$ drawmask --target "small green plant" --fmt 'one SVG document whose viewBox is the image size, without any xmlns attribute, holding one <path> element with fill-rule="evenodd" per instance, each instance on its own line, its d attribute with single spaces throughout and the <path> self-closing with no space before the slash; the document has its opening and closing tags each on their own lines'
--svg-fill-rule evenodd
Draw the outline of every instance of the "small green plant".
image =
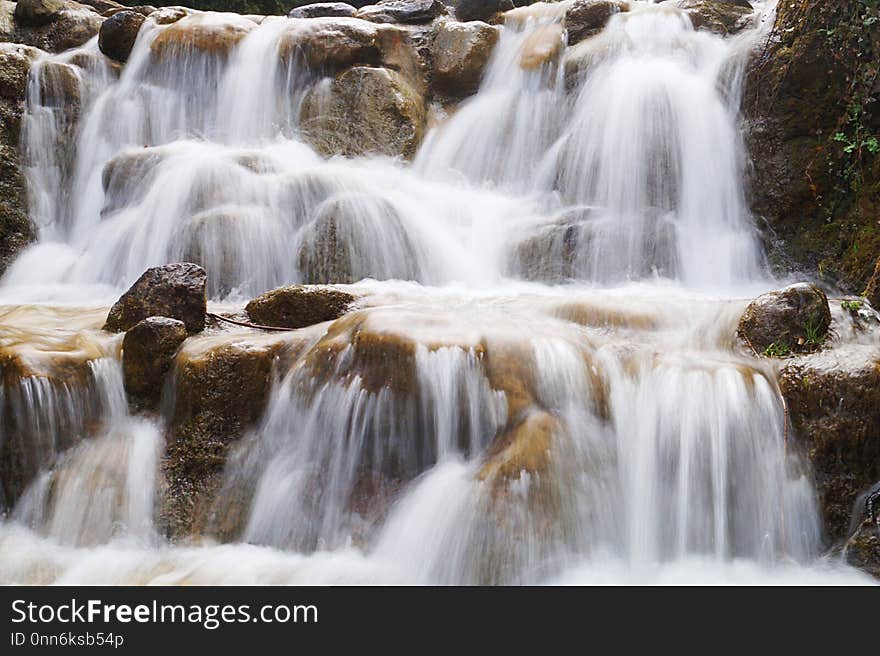
<svg viewBox="0 0 880 656">
<path fill-rule="evenodd" d="M 791 350 L 787 343 L 783 342 L 773 342 L 764 349 L 763 355 L 767 357 L 787 357 L 791 352 Z"/>
<path fill-rule="evenodd" d="M 819 324 L 811 319 L 804 326 L 804 335 L 806 344 L 813 347 L 820 346 L 824 339 L 828 329 L 822 329 Z"/>
<path fill-rule="evenodd" d="M 845 300 L 841 302 L 841 308 L 852 313 L 857 313 L 863 306 L 862 301 L 856 300 Z"/>
</svg>

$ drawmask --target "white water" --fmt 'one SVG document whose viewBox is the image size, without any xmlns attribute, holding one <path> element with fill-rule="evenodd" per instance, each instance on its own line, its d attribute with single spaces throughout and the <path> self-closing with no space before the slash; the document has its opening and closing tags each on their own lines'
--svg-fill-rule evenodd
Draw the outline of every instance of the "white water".
<svg viewBox="0 0 880 656">
<path fill-rule="evenodd" d="M 0 530 L 0 580 L 8 582 L 591 583 L 843 583 L 864 581 L 859 574 L 822 559 L 821 529 L 809 472 L 785 443 L 782 410 L 773 373 L 734 352 L 730 338 L 745 297 L 768 286 L 742 187 L 743 156 L 736 111 L 742 63 L 758 32 L 727 40 L 693 30 L 685 16 L 669 7 L 633 2 L 632 12 L 615 16 L 604 32 L 565 54 L 589 62 L 576 74 L 559 60 L 526 72 L 518 64 L 531 35 L 560 20 L 560 8 L 548 7 L 506 25 L 478 94 L 429 134 L 412 164 L 389 159 L 323 159 L 299 139 L 298 107 L 317 76 L 300 63 L 276 56 L 287 31 L 301 28 L 302 21 L 268 18 L 224 59 L 186 50 L 156 55 L 150 46 L 164 28 L 148 22 L 117 81 L 94 44 L 50 60 L 65 66 L 85 55 L 90 63 L 75 72 L 84 106 L 74 129 L 40 92 L 40 68 L 32 80 L 24 138 L 39 241 L 15 262 L 1 282 L 0 300 L 97 305 L 110 302 L 149 266 L 179 260 L 199 261 L 209 272 L 209 296 L 236 300 L 288 282 L 354 282 L 367 297 L 363 331 L 411 343 L 414 360 L 394 364 L 407 385 L 375 387 L 354 342 L 337 351 L 327 369 L 313 368 L 321 344 L 312 344 L 281 376 L 262 420 L 230 457 L 211 517 L 239 531 L 234 544 L 212 544 L 212 525 L 196 544 L 172 546 L 159 536 L 153 521 L 162 425 L 128 415 L 117 372 L 91 438 L 71 449 L 47 445 L 44 467 Z M 529 469 L 502 475 L 492 441 L 521 432 L 549 443 Z M 17 416 L 49 421 L 68 404 L 66 392 L 23 395 Z M 78 138 L 69 159 L 60 145 L 73 128 Z"/>
</svg>

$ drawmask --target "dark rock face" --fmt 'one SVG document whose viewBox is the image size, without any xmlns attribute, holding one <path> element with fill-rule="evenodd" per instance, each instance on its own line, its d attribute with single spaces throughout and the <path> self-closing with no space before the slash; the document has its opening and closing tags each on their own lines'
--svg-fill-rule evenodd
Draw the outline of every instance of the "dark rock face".
<svg viewBox="0 0 880 656">
<path fill-rule="evenodd" d="M 849 564 L 863 570 L 880 579 L 880 481 L 863 492 L 859 494 L 854 504 L 851 523 L 847 541 L 844 550 L 844 556 Z"/>
<path fill-rule="evenodd" d="M 461 21 L 487 21 L 498 13 L 509 10 L 514 8 L 514 3 L 510 0 L 458 0 L 454 3 L 455 15 Z"/>
<path fill-rule="evenodd" d="M 762 295 L 750 303 L 739 322 L 738 333 L 753 349 L 760 353 L 775 346 L 784 353 L 811 350 L 820 345 L 824 340 L 831 322 L 831 315 L 826 295 L 813 284 L 800 283 Z"/>
<path fill-rule="evenodd" d="M 377 4 L 364 7 L 357 13 L 357 17 L 374 22 L 385 23 L 418 24 L 428 23 L 446 11 L 445 5 L 438 0 L 384 0 Z"/>
<path fill-rule="evenodd" d="M 487 64 L 500 35 L 499 28 L 477 21 L 463 23 L 448 21 L 440 25 L 432 44 L 433 72 L 434 85 L 438 91 L 453 97 L 463 97 L 474 93 L 478 88 Z"/>
<path fill-rule="evenodd" d="M 880 479 L 880 367 L 876 352 L 867 346 L 850 346 L 792 359 L 780 373 L 780 388 L 787 404 L 793 438 L 810 460 L 815 478 L 826 531 L 831 542 L 840 543 L 847 539 L 854 502 L 858 495 Z"/>
<path fill-rule="evenodd" d="M 134 11 L 120 11 L 103 22 L 99 34 L 99 49 L 107 56 L 119 62 L 127 62 L 141 26 L 146 19 L 142 14 Z"/>
<path fill-rule="evenodd" d="M 602 30 L 612 15 L 626 9 L 623 3 L 609 0 L 577 0 L 568 10 L 565 15 L 564 23 L 568 36 L 568 44 L 573 45 L 587 38 L 596 34 Z"/>
<path fill-rule="evenodd" d="M 204 329 L 206 309 L 206 273 L 201 267 L 190 263 L 175 263 L 148 269 L 116 303 L 110 310 L 104 329 L 115 332 L 126 331 L 147 317 L 156 316 L 168 317 L 182 321 L 189 333 L 195 333 Z"/>
<path fill-rule="evenodd" d="M 296 329 L 337 319 L 345 313 L 356 297 L 346 292 L 332 288 L 300 286 L 287 286 L 267 292 L 249 302 L 246 307 L 246 311 L 253 322 L 263 325 Z"/>
<path fill-rule="evenodd" d="M 172 365 L 174 355 L 180 345 L 187 337 L 186 327 L 182 321 L 165 317 L 152 316 L 141 321 L 126 332 L 123 342 L 123 368 L 125 389 L 131 401 L 138 407 L 154 408 L 158 406 L 165 378 Z"/>
<path fill-rule="evenodd" d="M 753 212 L 765 221 L 765 239 L 772 263 L 780 270 L 794 269 L 815 272 L 851 294 L 863 291 L 880 253 L 880 229 L 875 218 L 880 214 L 880 157 L 860 147 L 847 153 L 848 143 L 862 143 L 861 132 L 877 134 L 880 123 L 880 105 L 876 101 L 880 89 L 875 83 L 880 41 L 880 29 L 865 27 L 872 10 L 856 0 L 829 3 L 816 0 L 789 0 L 779 3 L 775 25 L 766 46 L 757 49 L 746 76 L 742 108 L 747 120 L 747 144 L 753 164 L 750 179 Z"/>
<path fill-rule="evenodd" d="M 332 17 L 353 17 L 357 11 L 356 7 L 350 4 L 341 2 L 323 2 L 306 5 L 292 9 L 288 14 L 288 18 L 309 18 Z"/>
<path fill-rule="evenodd" d="M 874 309 L 880 309 L 880 259 L 878 259 L 874 272 L 867 285 L 864 294 L 865 297 Z"/>
<path fill-rule="evenodd" d="M 39 51 L 28 46 L 4 43 L 0 45 L 0 275 L 21 250 L 36 237 L 36 230 L 28 216 L 28 205 L 25 180 L 19 154 L 19 141 L 22 115 L 27 87 L 28 72 Z"/>
</svg>

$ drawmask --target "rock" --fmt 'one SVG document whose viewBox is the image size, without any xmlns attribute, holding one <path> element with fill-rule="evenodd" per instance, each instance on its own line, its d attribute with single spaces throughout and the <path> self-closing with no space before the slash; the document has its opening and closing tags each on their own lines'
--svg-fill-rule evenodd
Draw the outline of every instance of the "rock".
<svg viewBox="0 0 880 656">
<path fill-rule="evenodd" d="M 291 20 L 289 26 L 280 39 L 279 54 L 283 60 L 288 61 L 297 56 L 302 56 L 310 69 L 321 73 L 332 74 L 355 65 L 378 65 L 382 58 L 380 50 L 380 25 L 354 18 L 313 18 L 306 20 Z"/>
<path fill-rule="evenodd" d="M 204 329 L 206 306 L 205 288 L 206 284 L 206 271 L 199 266 L 189 263 L 174 263 L 148 269 L 116 303 L 109 312 L 104 330 L 115 332 L 127 331 L 142 320 L 152 316 L 168 317 L 182 321 L 189 333 L 196 333 Z"/>
<path fill-rule="evenodd" d="M 19 141 L 21 129 L 21 121 L 27 87 L 28 74 L 32 64 L 40 53 L 37 49 L 24 45 L 0 43 L 0 275 L 21 250 L 36 237 L 36 229 L 29 219 L 25 176 L 20 158 Z"/>
<path fill-rule="evenodd" d="M 180 350 L 175 363 L 173 408 L 167 447 L 162 464 L 163 482 L 159 507 L 160 523 L 170 537 L 175 539 L 196 533 L 208 523 L 208 516 L 230 448 L 262 417 L 274 379 L 273 369 L 276 359 L 288 354 L 296 355 L 304 339 L 298 332 L 264 334 L 248 333 L 189 339 Z"/>
<path fill-rule="evenodd" d="M 439 91 L 454 97 L 462 97 L 475 93 L 478 88 L 487 64 L 500 35 L 500 28 L 478 21 L 464 23 L 447 21 L 440 25 L 432 45 L 434 84 Z"/>
<path fill-rule="evenodd" d="M 186 327 L 182 321 L 165 317 L 153 316 L 140 321 L 127 331 L 123 340 L 123 368 L 125 389 L 130 399 L 137 407 L 156 408 L 159 403 L 166 376 L 171 368 L 176 351 L 187 337 Z"/>
<path fill-rule="evenodd" d="M 54 465 L 62 453 L 94 434 L 108 410 L 107 399 L 97 375 L 101 368 L 93 366 L 108 355 L 105 339 L 93 330 L 101 320 L 100 312 L 81 309 L 21 305 L 0 307 L 0 322 L 3 326 L 3 336 L 0 340 L 0 445 L 0 508 L 8 511 L 36 477 Z"/>
<path fill-rule="evenodd" d="M 288 14 L 288 18 L 309 18 L 332 17 L 353 17 L 358 10 L 353 5 L 341 2 L 321 2 L 294 8 Z"/>
<path fill-rule="evenodd" d="M 723 0 L 677 0 L 677 6 L 686 12 L 696 29 L 707 30 L 722 35 L 731 35 L 739 32 L 748 25 L 748 19 L 753 13 L 751 6 L 747 3 Z"/>
<path fill-rule="evenodd" d="M 773 351 L 769 354 L 783 355 L 789 352 L 802 352 L 814 349 L 824 342 L 832 318 L 826 295 L 813 284 L 801 283 L 762 295 L 749 304 L 739 321 L 738 334 L 758 353 Z"/>
<path fill-rule="evenodd" d="M 567 35 L 567 42 L 570 47 L 602 31 L 613 14 L 629 10 L 628 4 L 624 2 L 605 0 L 576 0 L 565 13 L 564 24 Z"/>
<path fill-rule="evenodd" d="M 194 13 L 189 8 L 178 6 L 176 7 L 162 7 L 148 14 L 148 18 L 150 18 L 158 25 L 168 25 L 176 22 Z"/>
<path fill-rule="evenodd" d="M 779 377 L 780 389 L 786 401 L 793 439 L 810 461 L 818 492 L 825 529 L 832 542 L 840 543 L 847 538 L 854 502 L 859 494 L 880 479 L 880 365 L 876 348 L 869 345 L 848 345 L 788 360 Z"/>
<path fill-rule="evenodd" d="M 879 257 L 875 266 L 873 275 L 869 280 L 864 292 L 864 296 L 874 309 L 880 311 L 880 259 Z"/>
<path fill-rule="evenodd" d="M 24 25 L 12 17 L 20 4 L 0 0 L 0 40 L 30 45 L 49 52 L 56 53 L 83 45 L 90 39 L 97 34 L 103 20 L 92 8 L 73 2 L 64 2 L 60 10 L 52 15 L 50 21 L 36 25 Z"/>
<path fill-rule="evenodd" d="M 71 3 L 64 0 L 18 0 L 16 3 L 15 14 L 15 19 L 18 24 L 25 27 L 37 27 L 45 25 L 59 18 L 61 12 L 68 8 Z"/>
<path fill-rule="evenodd" d="M 334 320 L 346 313 L 348 308 L 357 298 L 353 295 L 337 289 L 323 287 L 287 286 L 267 292 L 252 300 L 246 305 L 246 310 L 252 322 L 262 325 L 297 329 L 324 322 Z"/>
<path fill-rule="evenodd" d="M 787 0 L 778 4 L 775 23 L 766 44 L 759 44 L 748 67 L 744 87 L 742 110 L 747 120 L 745 136 L 752 164 L 748 170 L 753 213 L 762 219 L 767 250 L 772 264 L 780 271 L 800 270 L 830 282 L 846 293 L 862 293 L 880 254 L 880 201 L 877 191 L 880 180 L 880 156 L 861 161 L 854 152 L 845 152 L 848 141 L 853 141 L 855 125 L 851 121 L 850 108 L 859 108 L 859 125 L 876 135 L 880 129 L 880 89 L 875 86 L 872 72 L 880 43 L 880 30 L 864 28 L 870 9 L 853 2 L 822 3 L 815 0 Z M 861 182 L 851 185 L 851 172 L 857 160 Z M 853 98 L 863 99 L 854 105 Z"/>
<path fill-rule="evenodd" d="M 291 11 L 313 6 L 316 4 L 337 4 L 335 3 L 316 3 L 315 0 L 294 0 L 286 4 L 291 7 Z M 351 5 L 357 9 L 368 5 L 373 4 L 372 0 L 351 0 L 345 4 Z M 301 15 L 296 17 L 302 17 Z"/>
<path fill-rule="evenodd" d="M 370 21 L 380 23 L 390 23 L 415 24 L 428 23 L 446 11 L 444 4 L 437 0 L 383 0 L 377 4 L 364 7 L 357 12 L 357 17 Z"/>
<path fill-rule="evenodd" d="M 120 11 L 103 22 L 99 34 L 99 48 L 104 54 L 113 59 L 123 63 L 127 61 L 133 47 L 141 26 L 146 19 L 144 15 L 134 11 Z"/>
<path fill-rule="evenodd" d="M 140 200 L 155 168 L 164 161 L 164 151 L 159 147 L 152 148 L 135 148 L 122 151 L 106 163 L 102 171 L 102 182 L 104 193 L 104 206 L 102 210 L 103 215 Z"/>
<path fill-rule="evenodd" d="M 51 107 L 63 110 L 68 113 L 68 118 L 75 120 L 82 108 L 84 85 L 79 67 L 70 64 L 54 61 L 46 61 L 38 63 L 39 79 L 39 103 L 45 107 Z"/>
<path fill-rule="evenodd" d="M 189 51 L 197 51 L 205 54 L 223 57 L 228 56 L 231 51 L 249 32 L 257 27 L 256 23 L 244 17 L 234 14 L 206 12 L 190 14 L 182 17 L 170 13 L 167 18 L 174 21 L 151 42 L 151 50 L 156 57 L 173 56 L 177 53 Z"/>
<path fill-rule="evenodd" d="M 552 23 L 538 28 L 527 38 L 523 45 L 519 60 L 520 67 L 526 70 L 534 70 L 546 64 L 553 63 L 562 52 L 565 46 L 565 32 L 562 24 Z"/>
<path fill-rule="evenodd" d="M 489 481 L 496 490 L 526 475 L 534 476 L 546 473 L 550 463 L 550 456 L 554 433 L 560 430 L 559 421 L 547 412 L 537 410 L 529 413 L 525 418 L 496 439 L 486 452 L 485 461 L 478 474 L 478 479 Z"/>
<path fill-rule="evenodd" d="M 453 5 L 456 17 L 461 21 L 488 21 L 497 14 L 514 8 L 514 3 L 510 0 L 456 0 Z"/>
<path fill-rule="evenodd" d="M 353 283 L 365 278 L 415 280 L 423 280 L 423 274 L 416 248 L 395 209 L 383 199 L 364 194 L 348 194 L 330 198 L 317 207 L 311 221 L 302 229 L 298 254 L 298 264 L 303 283 L 316 284 Z"/>
<path fill-rule="evenodd" d="M 864 571 L 880 580 L 880 526 L 877 521 L 865 519 L 853 535 L 848 539 L 844 549 L 844 556 L 848 564 Z"/>
<path fill-rule="evenodd" d="M 372 154 L 410 158 L 414 156 L 423 138 L 426 125 L 426 111 L 423 99 L 399 73 L 387 69 L 357 66 L 346 71 L 335 78 L 313 88 L 304 99 L 301 112 L 301 121 L 307 141 L 319 152 L 325 155 L 338 155 L 354 156 Z"/>
<path fill-rule="evenodd" d="M 129 9 L 123 5 L 112 0 L 81 0 L 80 4 L 92 7 L 100 14 L 106 16 L 108 11 L 109 12 Z"/>
</svg>

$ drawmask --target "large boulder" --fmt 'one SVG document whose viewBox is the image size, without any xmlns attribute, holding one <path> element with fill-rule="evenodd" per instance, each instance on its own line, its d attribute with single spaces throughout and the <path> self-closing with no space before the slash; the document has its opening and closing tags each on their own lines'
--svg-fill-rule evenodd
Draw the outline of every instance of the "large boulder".
<svg viewBox="0 0 880 656">
<path fill-rule="evenodd" d="M 507 11 L 514 8 L 514 2 L 511 0 L 456 0 L 453 4 L 456 17 L 461 21 L 488 21 L 501 12 Z"/>
<path fill-rule="evenodd" d="M 119 62 L 126 62 L 131 52 L 140 29 L 146 18 L 140 13 L 133 11 L 120 11 L 103 22 L 99 34 L 99 48 L 107 56 Z"/>
<path fill-rule="evenodd" d="M 352 156 L 372 154 L 413 158 L 424 136 L 426 124 L 426 111 L 423 97 L 417 93 L 401 74 L 387 69 L 359 66 L 350 69 L 332 79 L 318 85 L 309 92 L 303 101 L 301 119 L 307 141 L 322 154 Z"/>
<path fill-rule="evenodd" d="M 321 2 L 293 8 L 288 14 L 288 18 L 311 18 L 334 17 L 352 17 L 356 14 L 357 10 L 353 5 L 342 2 Z"/>
<path fill-rule="evenodd" d="M 334 320 L 345 314 L 351 304 L 356 300 L 355 296 L 341 290 L 328 287 L 315 287 L 294 285 L 269 291 L 252 300 L 247 304 L 246 309 L 251 321 L 261 325 L 297 329 L 324 322 Z"/>
<path fill-rule="evenodd" d="M 791 436 L 797 446 L 804 451 L 812 465 L 826 531 L 831 542 L 840 543 L 847 539 L 853 505 L 859 495 L 880 479 L 880 358 L 875 347 L 868 345 L 847 345 L 789 360 L 780 373 L 779 382 L 786 404 L 791 427 Z"/>
<path fill-rule="evenodd" d="M 597 34 L 604 28 L 611 16 L 622 11 L 628 10 L 628 3 L 612 0 L 576 0 L 566 12 L 564 22 L 568 45 L 574 45 L 593 35 Z"/>
<path fill-rule="evenodd" d="M 445 21 L 439 26 L 432 45 L 433 77 L 435 87 L 440 92 L 453 97 L 463 97 L 476 92 L 494 48 L 498 41 L 500 34 L 499 28 L 480 21 L 464 22 Z"/>
<path fill-rule="evenodd" d="M 445 5 L 438 0 L 383 0 L 377 4 L 364 7 L 357 12 L 357 17 L 373 22 L 384 23 L 419 24 L 428 23 L 446 11 Z"/>
<path fill-rule="evenodd" d="M 165 317 L 152 316 L 141 321 L 127 331 L 123 340 L 123 363 L 124 385 L 130 400 L 138 407 L 154 408 L 158 406 L 166 377 L 171 368 L 176 351 L 187 337 L 186 325 L 181 321 Z"/>
<path fill-rule="evenodd" d="M 813 350 L 824 342 L 832 318 L 826 295 L 813 284 L 800 283 L 762 295 L 750 303 L 741 317 L 738 328 L 738 334 L 756 352 L 771 355 L 785 355 L 791 352 L 801 352 Z"/>
<path fill-rule="evenodd" d="M 204 329 L 206 310 L 206 271 L 199 266 L 189 263 L 174 263 L 148 269 L 113 306 L 108 315 L 104 329 L 113 332 L 127 331 L 135 325 L 148 317 L 156 316 L 168 317 L 182 321 L 189 333 L 195 333 Z"/>
<path fill-rule="evenodd" d="M 24 45 L 0 43 L 0 275 L 21 250 L 36 237 L 36 229 L 29 218 L 25 177 L 20 156 L 19 142 L 29 69 L 40 53 L 37 49 Z"/>
</svg>

